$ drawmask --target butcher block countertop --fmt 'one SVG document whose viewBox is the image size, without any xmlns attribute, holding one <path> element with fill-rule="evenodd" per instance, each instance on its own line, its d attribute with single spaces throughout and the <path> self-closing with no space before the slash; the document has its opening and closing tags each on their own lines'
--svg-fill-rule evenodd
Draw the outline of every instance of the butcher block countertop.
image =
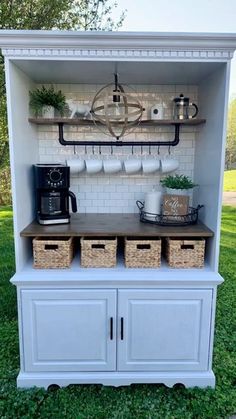
<svg viewBox="0 0 236 419">
<path fill-rule="evenodd" d="M 184 226 L 161 226 L 140 222 L 138 214 L 77 214 L 71 216 L 71 222 L 68 224 L 62 224 L 46 226 L 40 225 L 35 220 L 20 232 L 22 237 L 32 237 L 39 236 L 43 237 L 54 236 L 72 236 L 76 237 L 87 236 L 121 236 L 134 236 L 185 237 L 211 237 L 215 234 L 206 226 L 200 222 L 194 225 Z"/>
</svg>

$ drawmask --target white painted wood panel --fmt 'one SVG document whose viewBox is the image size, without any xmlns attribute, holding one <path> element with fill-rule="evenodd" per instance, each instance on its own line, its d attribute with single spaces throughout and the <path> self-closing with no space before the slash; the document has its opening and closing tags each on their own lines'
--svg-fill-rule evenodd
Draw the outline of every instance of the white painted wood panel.
<svg viewBox="0 0 236 419">
<path fill-rule="evenodd" d="M 23 341 L 25 364 L 25 371 L 112 371 L 116 369 L 116 335 L 115 326 L 116 304 L 116 290 L 23 290 L 21 295 L 22 299 Z M 113 338 L 111 341 L 110 330 L 110 320 L 113 316 Z"/>
<path fill-rule="evenodd" d="M 118 294 L 119 302 L 118 309 L 119 313 L 118 317 L 120 323 L 122 316 L 124 320 L 124 337 L 122 341 L 119 329 L 118 359 L 118 369 L 122 371 L 128 370 L 133 371 L 178 371 L 203 371 L 208 369 L 208 365 L 210 330 L 212 294 L 211 290 L 120 290 Z"/>
<path fill-rule="evenodd" d="M 9 140 L 11 171 L 12 193 L 14 216 L 14 235 L 16 268 L 18 273 L 32 254 L 32 247 L 29 240 L 20 237 L 20 231 L 30 222 L 35 218 L 33 187 L 33 172 L 32 165 L 38 162 L 38 150 L 37 129 L 33 124 L 29 124 L 27 120 L 29 113 L 29 90 L 34 89 L 34 84 L 31 79 L 14 64 L 7 59 L 5 63 L 8 118 Z"/>
<path fill-rule="evenodd" d="M 207 78 L 203 80 L 199 85 L 199 106 L 200 112 L 206 119 L 206 123 L 200 129 L 196 140 L 195 147 L 194 181 L 200 186 L 194 190 L 194 205 L 203 204 L 204 208 L 199 214 L 199 218 L 210 228 L 214 231 L 214 237 L 208 240 L 206 250 L 206 258 L 213 270 L 218 271 L 221 214 L 224 166 L 226 132 L 228 105 L 228 94 L 230 70 L 230 63 L 222 65 Z"/>
</svg>

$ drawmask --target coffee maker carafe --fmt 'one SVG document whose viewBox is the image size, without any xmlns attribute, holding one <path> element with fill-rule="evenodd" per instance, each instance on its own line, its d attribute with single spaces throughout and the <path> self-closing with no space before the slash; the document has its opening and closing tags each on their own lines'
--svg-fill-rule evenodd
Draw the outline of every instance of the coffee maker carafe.
<svg viewBox="0 0 236 419">
<path fill-rule="evenodd" d="M 36 201 L 37 219 L 39 223 L 44 225 L 57 224 L 64 224 L 70 222 L 69 205 L 69 196 L 71 200 L 71 207 L 73 212 L 77 212 L 76 198 L 73 192 L 69 191 L 70 183 L 70 168 L 62 164 L 38 164 L 34 166 L 35 175 L 36 197 Z"/>
</svg>

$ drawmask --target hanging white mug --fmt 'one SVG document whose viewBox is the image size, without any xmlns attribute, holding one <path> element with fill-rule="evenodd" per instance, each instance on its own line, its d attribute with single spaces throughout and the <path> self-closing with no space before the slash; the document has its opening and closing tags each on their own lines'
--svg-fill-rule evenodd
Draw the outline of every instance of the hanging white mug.
<svg viewBox="0 0 236 419">
<path fill-rule="evenodd" d="M 103 168 L 105 173 L 110 174 L 120 172 L 122 169 L 122 162 L 119 160 L 112 159 L 108 160 L 104 160 L 103 163 Z"/>
<path fill-rule="evenodd" d="M 85 168 L 85 161 L 81 159 L 75 159 L 71 160 L 67 160 L 67 166 L 71 167 L 70 168 L 70 175 L 75 176 L 79 173 L 83 171 Z"/>
<path fill-rule="evenodd" d="M 161 173 L 168 173 L 178 169 L 179 165 L 179 164 L 178 160 L 171 159 L 167 159 L 165 160 L 161 160 L 160 163 L 160 169 Z"/>
<path fill-rule="evenodd" d="M 160 169 L 160 160 L 150 159 L 146 159 L 148 160 L 142 160 L 142 169 L 144 174 L 153 173 Z"/>
<path fill-rule="evenodd" d="M 141 170 L 141 166 L 142 164 L 141 159 L 132 159 L 124 161 L 125 172 L 128 174 L 133 174 L 139 172 Z"/>
<path fill-rule="evenodd" d="M 88 159 L 89 160 L 85 160 L 86 170 L 88 174 L 94 174 L 100 172 L 102 170 L 103 164 L 102 160 Z"/>
</svg>

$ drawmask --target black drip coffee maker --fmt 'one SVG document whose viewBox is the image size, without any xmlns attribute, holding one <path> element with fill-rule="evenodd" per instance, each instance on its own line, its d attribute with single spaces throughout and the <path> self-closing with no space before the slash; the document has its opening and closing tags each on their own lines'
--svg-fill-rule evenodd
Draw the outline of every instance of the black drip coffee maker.
<svg viewBox="0 0 236 419">
<path fill-rule="evenodd" d="M 38 164 L 34 166 L 35 174 L 36 198 L 37 219 L 39 223 L 45 225 L 70 223 L 69 204 L 69 196 L 71 200 L 71 207 L 73 212 L 77 212 L 76 198 L 73 192 L 69 191 L 70 183 L 70 168 L 62 164 Z"/>
</svg>

